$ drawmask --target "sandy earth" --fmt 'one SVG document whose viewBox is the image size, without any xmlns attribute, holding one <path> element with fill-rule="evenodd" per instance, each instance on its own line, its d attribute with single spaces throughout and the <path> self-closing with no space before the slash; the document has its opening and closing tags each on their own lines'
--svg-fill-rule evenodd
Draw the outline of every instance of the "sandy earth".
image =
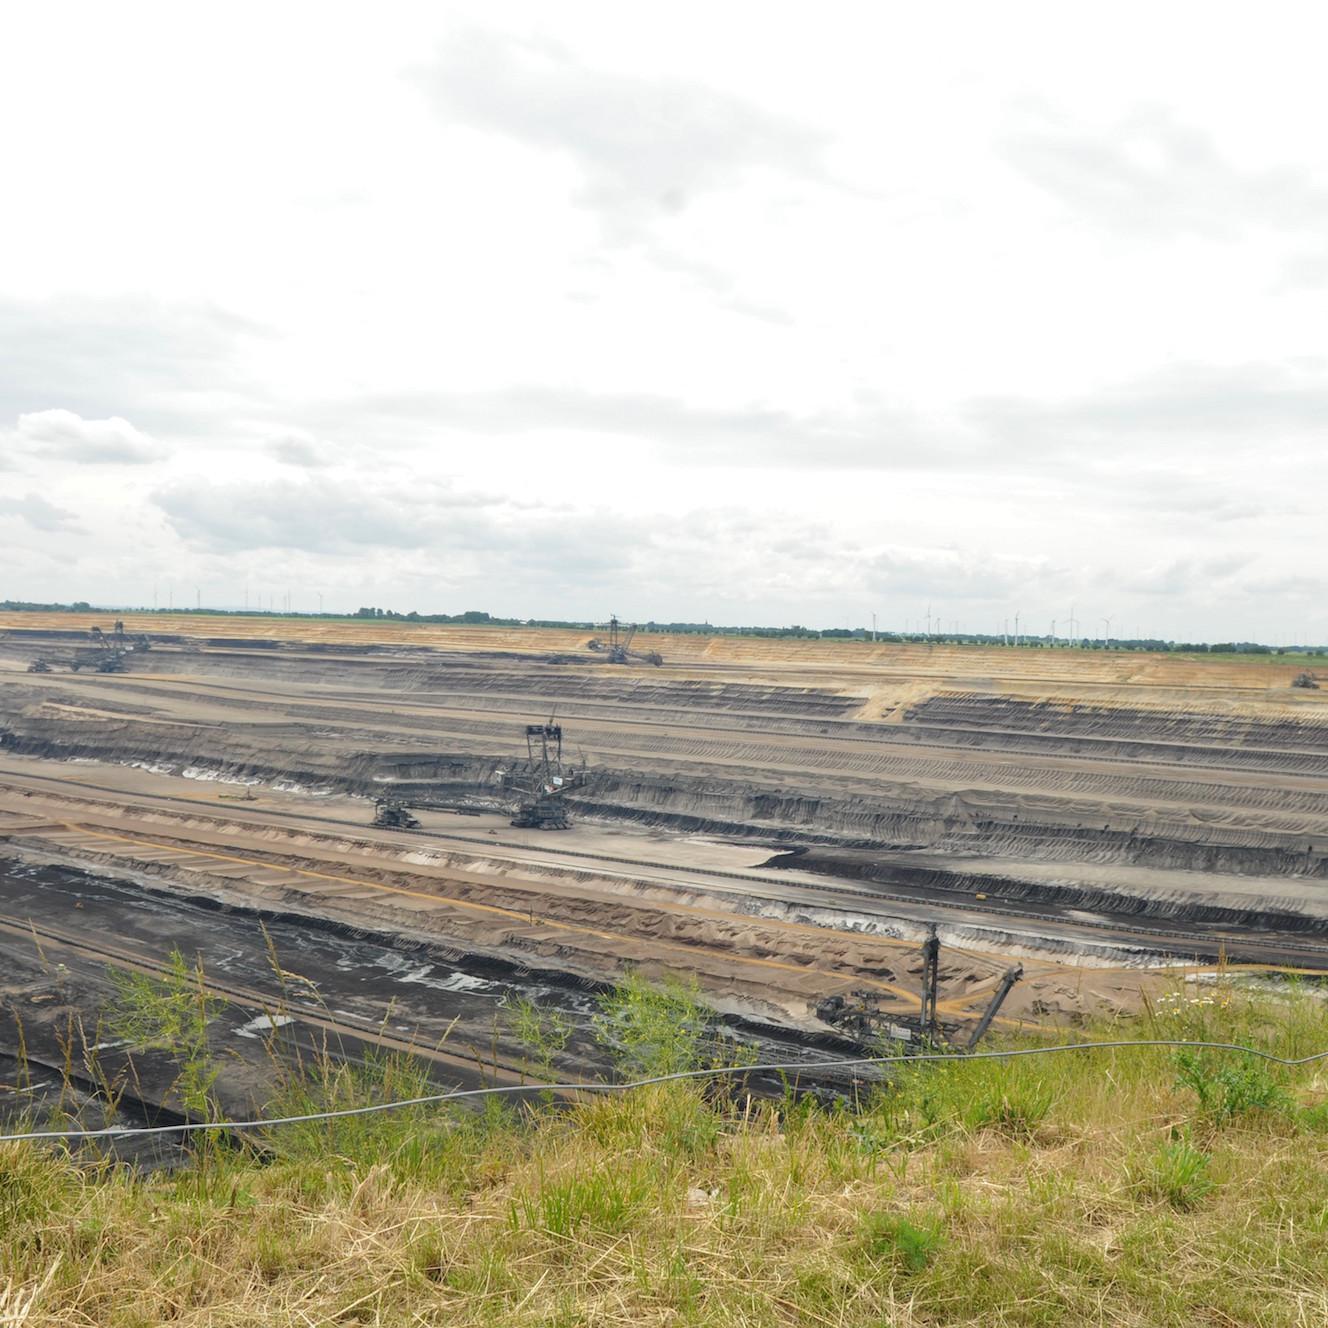
<svg viewBox="0 0 1328 1328">
<path fill-rule="evenodd" d="M 0 849 L 155 878 L 241 906 L 358 920 L 458 953 L 516 960 L 534 969 L 608 980 L 627 966 L 694 973 L 721 1010 L 811 1030 L 824 997 L 859 992 L 901 1020 L 917 1010 L 919 940 L 929 920 L 942 927 L 944 1015 L 956 1028 L 973 1019 L 1006 966 L 1021 960 L 1028 972 L 1004 1011 L 1011 1018 L 1057 1019 L 1138 1006 L 1140 988 L 1157 988 L 1187 955 L 1209 964 L 1219 950 L 1255 961 L 1328 966 L 1328 694 L 1291 689 L 1288 665 L 1145 655 L 652 636 L 664 667 L 610 667 L 585 650 L 586 633 L 256 619 L 127 618 L 128 631 L 153 631 L 157 645 L 115 676 L 64 667 L 89 650 L 77 616 L 14 614 L 0 624 Z M 522 727 L 554 710 L 589 778 L 575 830 L 559 836 L 513 830 L 498 804 L 494 774 L 520 750 Z M 368 831 L 369 796 L 384 790 L 426 806 L 415 836 Z M 766 866 L 783 851 L 818 853 L 816 869 Z M 25 672 L 36 657 L 53 661 L 51 674 Z"/>
</svg>

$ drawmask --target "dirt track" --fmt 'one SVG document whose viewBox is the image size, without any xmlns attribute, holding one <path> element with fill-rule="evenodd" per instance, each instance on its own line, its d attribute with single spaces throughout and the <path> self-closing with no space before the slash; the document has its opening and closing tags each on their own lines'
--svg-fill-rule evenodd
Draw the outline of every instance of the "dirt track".
<svg viewBox="0 0 1328 1328">
<path fill-rule="evenodd" d="M 884 1005 L 906 1013 L 916 994 L 916 941 L 929 917 L 969 953 L 950 960 L 951 1017 L 969 1018 L 1012 955 L 1032 970 L 1009 1009 L 1053 1013 L 1129 1002 L 1144 956 L 1231 953 L 1317 966 L 1328 948 L 1328 694 L 1290 689 L 1292 667 L 1118 654 L 651 636 L 664 667 L 611 667 L 584 649 L 586 634 L 266 620 L 149 619 L 126 627 L 156 632 L 156 646 L 121 675 L 66 671 L 59 663 L 88 649 L 82 620 L 21 614 L 0 623 L 0 813 L 12 849 L 151 872 L 258 907 L 311 908 L 432 936 L 439 944 L 603 979 L 626 963 L 692 971 L 731 1012 L 809 1029 L 819 998 L 875 984 Z M 565 838 L 511 831 L 498 809 L 493 773 L 520 747 L 522 726 L 554 709 L 592 774 L 578 804 L 582 825 Z M 384 788 L 436 809 L 414 840 L 348 832 Z M 23 671 L 38 655 L 56 661 L 50 675 Z M 253 804 L 218 796 L 251 785 Z M 783 849 L 807 855 L 762 867 Z M 446 812 L 469 804 L 488 818 Z"/>
</svg>

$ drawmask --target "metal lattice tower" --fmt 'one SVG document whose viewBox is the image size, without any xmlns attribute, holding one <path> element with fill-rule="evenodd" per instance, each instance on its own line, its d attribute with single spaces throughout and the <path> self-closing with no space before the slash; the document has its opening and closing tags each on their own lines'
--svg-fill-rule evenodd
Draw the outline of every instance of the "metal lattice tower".
<svg viewBox="0 0 1328 1328">
<path fill-rule="evenodd" d="M 524 763 L 500 774 L 503 787 L 513 794 L 518 803 L 517 813 L 510 822 L 515 827 L 553 830 L 570 828 L 570 818 L 563 800 L 566 794 L 584 782 L 584 771 L 563 763 L 563 729 L 551 719 L 547 723 L 525 726 L 527 756 Z"/>
</svg>

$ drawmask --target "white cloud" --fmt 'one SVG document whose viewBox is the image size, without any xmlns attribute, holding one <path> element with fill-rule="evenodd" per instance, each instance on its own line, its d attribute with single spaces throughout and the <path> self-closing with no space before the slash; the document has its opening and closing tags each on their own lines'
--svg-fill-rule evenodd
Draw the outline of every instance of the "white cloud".
<svg viewBox="0 0 1328 1328">
<path fill-rule="evenodd" d="M 288 433 L 268 441 L 266 451 L 281 463 L 294 467 L 308 469 L 322 468 L 332 464 L 331 448 L 308 434 Z"/>
<path fill-rule="evenodd" d="M 476 28 L 445 40 L 434 63 L 417 76 L 445 119 L 498 133 L 537 148 L 566 154 L 583 177 L 576 200 L 600 213 L 611 236 L 625 238 L 657 219 L 681 213 L 703 193 L 735 188 L 746 173 L 764 168 L 819 178 L 828 135 L 695 80 L 667 76 L 633 77 L 584 64 L 558 42 L 506 37 Z"/>
<path fill-rule="evenodd" d="M 236 397 L 251 388 L 237 362 L 241 344 L 261 336 L 262 328 L 208 300 L 181 300 L 138 295 L 71 294 L 60 286 L 38 297 L 11 294 L 0 284 L 0 398 L 0 418 L 25 413 L 45 413 L 54 402 L 88 419 L 124 414 L 149 430 L 168 427 L 174 432 L 192 433 L 209 427 L 220 399 L 231 408 Z"/>
<path fill-rule="evenodd" d="M 667 7 L 400 4 L 363 24 L 299 1 L 264 14 L 264 40 L 176 5 L 141 19 L 77 0 L 73 11 L 25 6 L 0 43 L 0 117 L 30 131 L 0 137 L 0 179 L 22 183 L 22 205 L 0 212 L 0 245 L 23 258 L 0 272 L 0 476 L 5 560 L 32 599 L 168 600 L 171 580 L 233 604 L 262 579 L 320 587 L 329 606 L 480 607 L 509 612 L 826 623 L 917 620 L 928 604 L 947 622 L 1104 615 L 1220 640 L 1279 631 L 1279 598 L 1310 606 L 1328 468 L 1323 237 L 1328 168 L 1318 129 L 1328 115 L 1317 10 L 1264 26 L 1205 10 L 1200 61 L 1192 18 L 1128 0 L 1097 16 L 1066 5 L 886 7 L 850 1 L 813 25 L 793 4 Z M 204 51 L 197 61 L 162 61 L 161 50 Z"/>
<path fill-rule="evenodd" d="M 1311 172 L 1279 167 L 1244 168 L 1225 157 L 1211 133 L 1183 119 L 1162 105 L 1139 106 L 1109 127 L 1090 127 L 1044 112 L 1005 139 L 1007 159 L 1031 180 L 1072 209 L 1080 219 L 1128 232 L 1172 238 L 1228 236 L 1255 226 L 1319 235 L 1328 203 L 1328 188 Z"/>
<path fill-rule="evenodd" d="M 73 523 L 73 514 L 52 504 L 39 494 L 30 492 L 20 499 L 0 495 L 0 518 L 9 517 L 19 518 L 36 530 L 46 532 L 57 532 L 65 529 Z"/>
<path fill-rule="evenodd" d="M 1180 597 L 1198 596 L 1209 597 L 1217 593 L 1231 593 L 1233 580 L 1251 568 L 1255 560 L 1251 553 L 1230 553 L 1210 558 L 1183 558 L 1162 566 L 1146 568 L 1127 588 L 1148 596 Z"/>
<path fill-rule="evenodd" d="M 209 549 L 221 551 L 283 549 L 333 553 L 356 548 L 424 548 L 444 537 L 456 541 L 467 528 L 465 512 L 487 502 L 481 497 L 455 494 L 433 487 L 429 493 L 378 491 L 366 484 L 314 479 L 300 481 L 259 479 L 247 484 L 222 483 L 194 477 L 153 492 L 151 499 L 183 538 Z"/>
<path fill-rule="evenodd" d="M 454 394 L 424 393 L 376 396 L 337 404 L 329 414 L 361 419 L 366 427 L 390 430 L 392 422 L 410 422 L 485 435 L 525 435 L 556 432 L 604 435 L 627 440 L 688 464 L 804 467 L 820 469 L 894 469 L 943 461 L 945 453 L 957 450 L 972 458 L 971 439 L 958 429 L 948 439 L 904 409 L 877 402 L 860 402 L 849 408 L 796 413 L 765 403 L 740 402 L 724 406 L 701 405 L 662 395 L 599 392 L 521 385 L 494 392 Z"/>
<path fill-rule="evenodd" d="M 85 419 L 66 409 L 49 409 L 20 415 L 14 428 L 1 438 L 0 442 L 11 456 L 39 459 L 64 460 L 80 463 L 140 465 L 163 459 L 170 450 L 136 428 L 123 418 Z"/>
<path fill-rule="evenodd" d="M 1266 455 L 1270 444 L 1283 447 L 1321 440 L 1328 415 L 1328 366 L 1321 364 L 1276 364 L 1249 362 L 1222 365 L 1177 362 L 1123 382 L 1107 384 L 1091 392 L 1065 399 L 984 398 L 966 403 L 966 418 L 995 442 L 1006 457 L 1024 451 L 1068 450 L 1096 446 L 1154 456 L 1159 446 L 1205 459 L 1216 449 L 1253 451 Z"/>
</svg>

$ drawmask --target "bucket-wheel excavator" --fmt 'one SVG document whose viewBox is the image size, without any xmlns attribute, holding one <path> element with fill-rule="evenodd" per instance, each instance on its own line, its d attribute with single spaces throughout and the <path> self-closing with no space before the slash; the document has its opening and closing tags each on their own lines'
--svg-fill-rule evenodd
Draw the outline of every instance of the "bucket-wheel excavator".
<svg viewBox="0 0 1328 1328">
<path fill-rule="evenodd" d="M 562 830 L 570 828 L 571 822 L 564 800 L 566 795 L 584 782 L 585 771 L 564 763 L 562 753 L 563 735 L 561 726 L 554 723 L 552 717 L 544 724 L 527 725 L 525 729 L 527 756 L 524 762 L 497 772 L 502 787 L 512 795 L 517 807 L 511 826 L 544 830 Z"/>
<path fill-rule="evenodd" d="M 663 663 L 662 655 L 655 651 L 640 652 L 631 649 L 632 642 L 638 629 L 635 624 L 622 624 L 614 614 L 608 624 L 608 640 L 593 636 L 587 643 L 588 649 L 605 655 L 609 664 L 627 664 L 635 662 L 659 666 Z"/>
</svg>

